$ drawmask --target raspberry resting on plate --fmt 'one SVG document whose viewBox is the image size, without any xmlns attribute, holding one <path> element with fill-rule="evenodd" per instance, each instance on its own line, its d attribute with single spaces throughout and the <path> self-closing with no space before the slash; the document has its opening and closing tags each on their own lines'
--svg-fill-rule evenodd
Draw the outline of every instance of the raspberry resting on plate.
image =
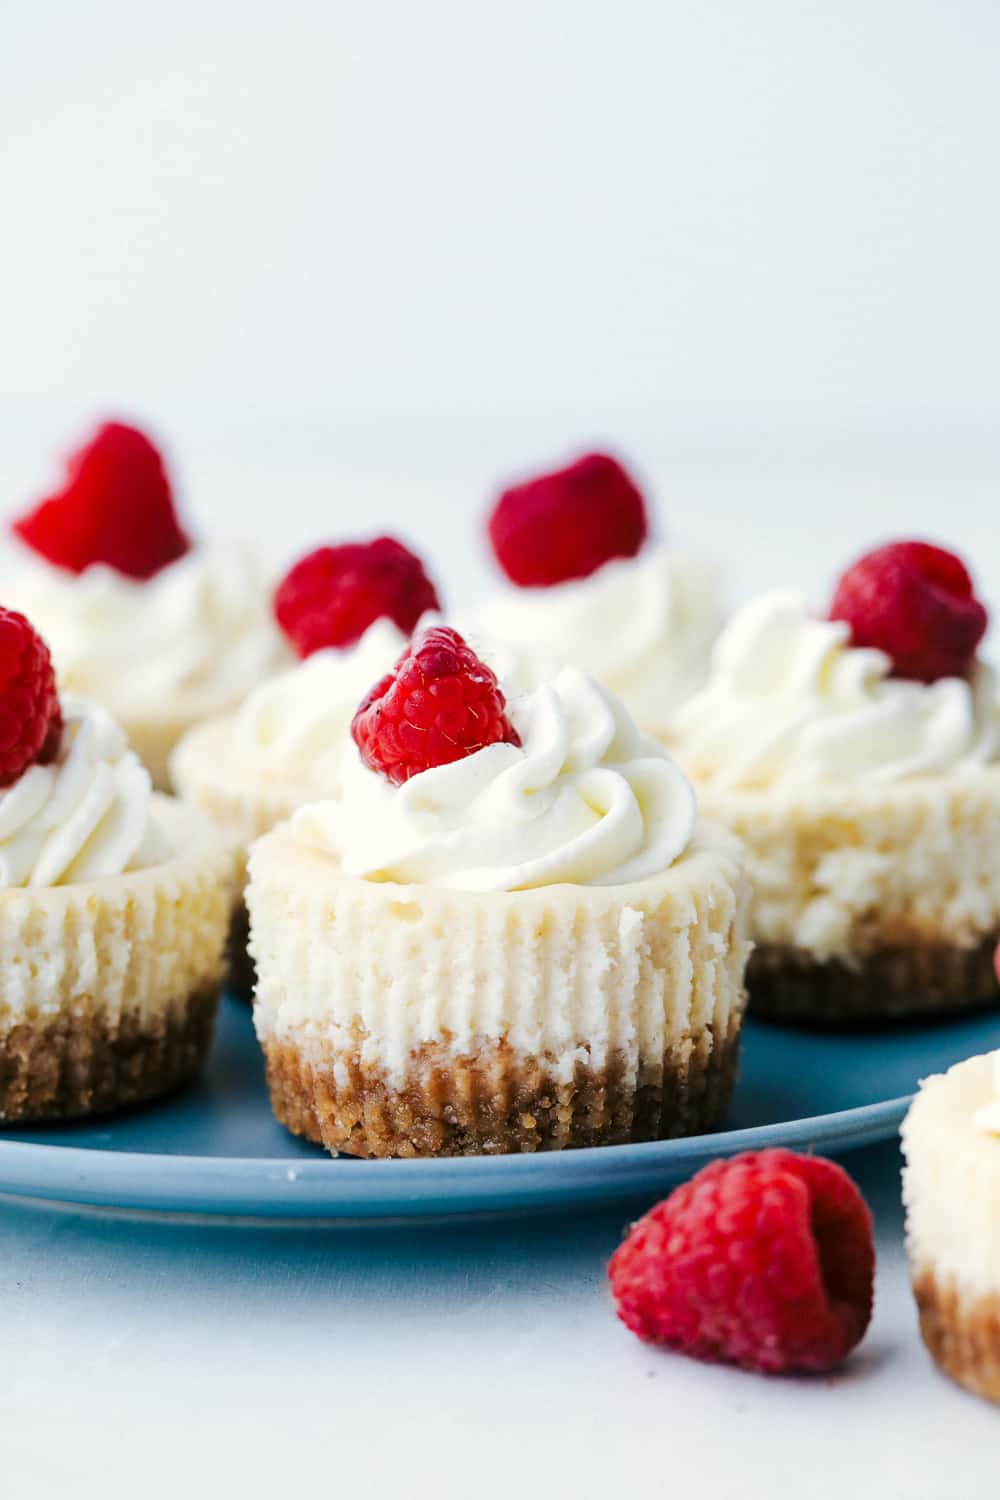
<svg viewBox="0 0 1000 1500">
<path fill-rule="evenodd" d="M 608 455 L 593 452 L 562 468 L 507 489 L 499 498 L 487 522 L 490 541 L 499 564 L 512 582 L 523 587 L 552 585 L 590 575 L 608 561 L 637 555 L 649 531 L 643 496 L 620 463 Z"/>
<path fill-rule="evenodd" d="M 830 611 L 831 620 L 845 621 L 851 628 L 853 645 L 880 649 L 892 659 L 894 676 L 929 683 L 950 676 L 965 676 L 988 625 L 987 610 L 975 595 L 973 582 L 963 562 L 951 552 L 922 541 L 902 541 L 877 548 L 854 563 L 840 578 Z"/>
<path fill-rule="evenodd" d="M 13 524 L 13 532 L 50 563 L 78 574 L 92 564 L 105 564 L 132 578 L 147 579 L 189 551 L 190 543 L 178 522 L 171 487 L 160 452 L 141 431 L 121 423 L 111 422 L 100 426 L 92 438 L 68 457 L 63 485 Z"/>
<path fill-rule="evenodd" d="M 609 1265 L 611 1287 L 620 1318 L 641 1338 L 703 1360 L 728 1363 L 764 1373 L 827 1371 L 838 1365 L 863 1337 L 871 1317 L 875 1260 L 871 1214 L 855 1183 L 839 1166 L 827 1160 L 774 1148 L 711 1163 L 635 1224 Z"/>
<path fill-rule="evenodd" d="M 50 654 L 46 644 L 22 614 L 0 607 L 0 787 L 11 786 L 31 765 L 52 760 L 58 749 L 62 727 L 62 715 Z"/>
<path fill-rule="evenodd" d="M 505 700 L 494 672 L 479 659 L 455 629 L 435 625 L 418 633 L 390 672 L 372 688 L 355 714 L 350 731 L 365 765 L 399 786 L 418 773 L 462 759 L 493 743 L 521 743 L 507 716 Z"/>
<path fill-rule="evenodd" d="M 301 658 L 326 647 L 346 648 L 354 645 L 375 621 L 386 616 L 406 635 L 411 633 L 424 613 L 440 609 L 438 594 L 420 558 L 395 539 L 384 536 L 369 542 L 320 547 L 296 562 L 275 591 L 274 608 L 276 619 Z"/>
</svg>

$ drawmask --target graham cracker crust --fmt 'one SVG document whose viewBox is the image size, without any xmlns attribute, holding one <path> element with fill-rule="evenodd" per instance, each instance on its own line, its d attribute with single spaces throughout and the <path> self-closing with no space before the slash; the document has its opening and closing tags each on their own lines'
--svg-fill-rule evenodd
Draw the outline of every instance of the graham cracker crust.
<svg viewBox="0 0 1000 1500">
<path fill-rule="evenodd" d="M 362 1157 L 420 1157 L 520 1153 L 648 1140 L 700 1133 L 717 1127 L 725 1113 L 737 1071 L 740 1023 L 737 1017 L 729 1035 L 716 1044 L 710 1030 L 678 1047 L 636 1087 L 633 1067 L 619 1056 L 600 1069 L 577 1063 L 572 1080 L 560 1081 L 538 1060 L 518 1054 L 502 1039 L 485 1041 L 475 1054 L 457 1054 L 444 1042 L 426 1043 L 410 1057 L 410 1082 L 403 1088 L 391 1086 L 379 1065 L 361 1061 L 360 1042 L 349 1051 L 310 1037 L 306 1048 L 272 1038 L 263 1042 L 274 1115 L 290 1130 L 335 1152 Z"/>
<path fill-rule="evenodd" d="M 0 1033 L 0 1123 L 54 1120 L 115 1111 L 161 1096 L 186 1082 L 199 1068 L 210 1045 L 219 992 L 215 988 L 192 995 L 179 1010 L 150 1017 L 110 1016 L 94 1004 L 81 1003 L 51 1018 L 28 1019 Z"/>
<path fill-rule="evenodd" d="M 225 950 L 226 988 L 238 998 L 248 1002 L 252 1000 L 256 984 L 256 969 L 248 950 L 250 931 L 249 916 L 245 902 L 241 897 L 233 912 Z"/>
<path fill-rule="evenodd" d="M 757 1016 L 803 1024 L 852 1024 L 938 1014 L 952 1014 L 1000 1002 L 1000 992 L 993 963 L 996 938 L 992 936 L 973 948 L 927 943 L 877 949 L 859 959 L 856 966 L 835 958 L 822 963 L 801 950 L 765 944 L 755 947 L 750 958 L 747 973 L 750 1012 Z"/>
<path fill-rule="evenodd" d="M 963 1387 L 1000 1405 L 1000 1295 L 970 1297 L 960 1292 L 953 1283 L 938 1280 L 933 1271 L 925 1270 L 914 1277 L 914 1292 L 919 1312 L 921 1335 L 926 1346 L 940 1368 Z"/>
</svg>

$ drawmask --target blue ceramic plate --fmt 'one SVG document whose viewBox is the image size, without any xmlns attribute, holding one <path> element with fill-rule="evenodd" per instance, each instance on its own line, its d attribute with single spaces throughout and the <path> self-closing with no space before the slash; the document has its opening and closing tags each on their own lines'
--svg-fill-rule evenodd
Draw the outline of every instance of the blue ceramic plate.
<svg viewBox="0 0 1000 1500">
<path fill-rule="evenodd" d="M 920 1078 L 966 1056 L 1000 1046 L 1000 1015 L 851 1034 L 813 1034 L 748 1022 L 741 1075 L 725 1130 L 715 1134 L 683 1140 L 525 1156 L 382 1162 L 330 1159 L 325 1153 L 288 1135 L 271 1117 L 248 1009 L 232 999 L 225 1003 L 211 1060 L 200 1083 L 166 1102 L 117 1118 L 79 1125 L 5 1131 L 0 1138 L 0 1193 L 129 1209 L 256 1217 L 393 1218 L 544 1208 L 657 1193 L 717 1156 L 772 1144 L 841 1152 L 893 1135 Z"/>
</svg>

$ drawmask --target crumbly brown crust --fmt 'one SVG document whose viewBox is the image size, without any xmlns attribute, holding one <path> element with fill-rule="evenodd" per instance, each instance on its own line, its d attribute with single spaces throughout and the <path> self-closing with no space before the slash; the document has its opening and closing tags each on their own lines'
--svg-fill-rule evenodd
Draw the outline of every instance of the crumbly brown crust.
<svg viewBox="0 0 1000 1500">
<path fill-rule="evenodd" d="M 992 962 L 997 939 L 993 936 L 975 947 L 965 948 L 937 943 L 885 948 L 870 952 L 853 964 L 837 958 L 822 962 L 803 950 L 764 944 L 755 948 L 748 964 L 747 979 L 750 1012 L 754 1015 L 801 1024 L 853 1024 L 958 1012 L 1000 1002 L 1000 991 Z"/>
<path fill-rule="evenodd" d="M 696 1134 L 716 1127 L 725 1113 L 737 1071 L 740 1027 L 738 1015 L 729 1034 L 716 1044 L 709 1027 L 696 1039 L 675 1047 L 658 1068 L 648 1068 L 635 1084 L 635 1067 L 619 1057 L 596 1069 L 578 1063 L 570 1082 L 559 1081 L 541 1061 L 516 1054 L 504 1040 L 485 1040 L 474 1055 L 456 1055 L 445 1042 L 425 1043 L 410 1059 L 410 1081 L 402 1088 L 391 1086 L 379 1065 L 361 1061 L 360 1038 L 346 1051 L 326 1042 L 267 1039 L 264 1044 L 272 1103 L 277 1118 L 289 1129 L 331 1150 L 361 1157 L 402 1157 L 495 1154 L 614 1144 Z"/>
<path fill-rule="evenodd" d="M 30 1017 L 0 1033 L 0 1124 L 61 1119 L 115 1111 L 158 1097 L 182 1085 L 197 1071 L 209 1048 L 218 997 L 217 987 L 193 994 L 178 1006 L 151 1015 L 111 1013 L 90 1001 L 81 1001 L 51 1017 Z"/>
<path fill-rule="evenodd" d="M 972 1296 L 961 1292 L 952 1282 L 939 1279 L 932 1270 L 922 1270 L 914 1277 L 914 1293 L 919 1311 L 921 1335 L 926 1346 L 939 1367 L 965 1388 L 996 1403 L 1000 1403 L 1000 1295 Z"/>
<path fill-rule="evenodd" d="M 248 950 L 250 930 L 249 917 L 245 902 L 241 897 L 233 912 L 226 945 L 227 987 L 231 993 L 248 1002 L 252 999 L 256 981 L 256 969 Z"/>
</svg>

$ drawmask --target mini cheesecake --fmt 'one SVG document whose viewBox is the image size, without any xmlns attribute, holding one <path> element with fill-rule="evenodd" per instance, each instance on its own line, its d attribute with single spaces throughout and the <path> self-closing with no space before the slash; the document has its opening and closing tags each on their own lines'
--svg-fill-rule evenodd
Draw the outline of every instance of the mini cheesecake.
<svg viewBox="0 0 1000 1500">
<path fill-rule="evenodd" d="M 908 1251 L 923 1340 L 934 1359 L 945 1372 L 969 1390 L 1000 1404 L 1000 1052 L 972 1058 L 924 1082 L 903 1124 L 902 1139 L 905 1162 L 903 1183 Z"/>
<path fill-rule="evenodd" d="M 168 757 L 181 736 L 196 723 L 234 709 L 255 685 L 288 663 L 289 654 L 269 610 L 273 581 L 270 561 L 253 547 L 240 544 L 193 545 L 180 526 L 162 456 L 144 434 L 121 423 L 107 423 L 68 459 L 63 486 L 14 522 L 13 531 L 31 550 L 30 562 L 3 588 L 4 603 L 25 613 L 50 644 L 61 689 L 100 703 L 113 714 L 160 789 L 169 790 Z"/>
<path fill-rule="evenodd" d="M 745 846 L 752 893 L 749 931 L 755 947 L 748 971 L 750 1006 L 759 1015 L 802 1023 L 855 1023 L 958 1010 L 997 1001 L 998 989 L 991 958 L 1000 924 L 1000 703 L 993 669 L 974 657 L 959 671 L 924 682 L 899 676 L 887 651 L 856 644 L 848 621 L 813 617 L 800 594 L 773 591 L 738 610 L 718 642 L 707 686 L 676 714 L 665 741 L 696 786 L 702 815 L 730 827 Z"/>
<path fill-rule="evenodd" d="M 308 803 L 339 796 L 339 767 L 355 711 L 364 693 L 395 664 L 422 612 L 438 609 L 438 595 L 419 558 L 392 538 L 317 548 L 294 564 L 275 592 L 274 614 L 302 660 L 253 688 L 236 712 L 214 717 L 185 735 L 170 757 L 170 777 L 181 798 L 208 814 L 245 855 L 251 843 Z M 254 984 L 253 966 L 247 953 L 248 924 L 245 904 L 240 894 L 233 912 L 230 939 L 230 987 L 248 999 Z"/>
<path fill-rule="evenodd" d="M 303 809 L 251 850 L 247 899 L 258 979 L 254 1011 L 275 1113 L 289 1128 L 336 1151 L 363 1156 L 493 1154 L 652 1139 L 711 1129 L 723 1117 L 735 1074 L 744 1003 L 746 893 L 738 844 L 729 834 L 696 822 L 692 791 L 662 748 L 640 735 L 619 702 L 572 668 L 506 706 L 494 675 L 452 630 L 422 633 L 354 722 L 359 754 L 348 762 L 340 800 Z M 434 715 L 445 712 L 449 734 L 437 737 Z M 429 753 L 449 756 L 444 763 L 406 762 Z"/>
<path fill-rule="evenodd" d="M 724 618 L 718 580 L 709 568 L 650 539 L 645 500 L 631 477 L 618 461 L 605 454 L 589 454 L 561 469 L 532 478 L 503 492 L 491 513 L 487 528 L 495 556 L 511 585 L 483 603 L 466 623 L 468 630 L 534 653 L 543 648 L 554 658 L 586 671 L 621 700 L 642 730 L 661 735 L 677 707 L 705 681 L 710 653 Z"/>
<path fill-rule="evenodd" d="M 208 1053 L 224 970 L 224 949 L 232 897 L 233 863 L 229 848 L 202 816 L 158 795 L 150 806 L 165 846 L 154 864 L 115 875 L 52 886 L 0 889 L 0 1125 L 110 1113 L 170 1092 L 194 1076 Z"/>
</svg>

